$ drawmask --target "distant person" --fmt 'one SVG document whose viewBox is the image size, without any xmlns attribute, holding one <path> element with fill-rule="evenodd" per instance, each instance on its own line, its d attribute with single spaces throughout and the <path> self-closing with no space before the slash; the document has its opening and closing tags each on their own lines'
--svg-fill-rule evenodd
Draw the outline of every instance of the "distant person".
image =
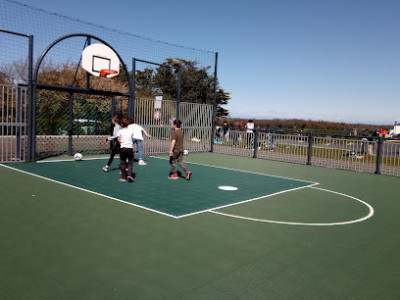
<svg viewBox="0 0 400 300">
<path fill-rule="evenodd" d="M 120 144 L 118 140 L 118 133 L 121 128 L 120 123 L 120 119 L 118 115 L 116 115 L 112 117 L 113 131 L 113 135 L 107 138 L 106 141 L 110 141 L 110 151 L 111 149 L 110 157 L 107 163 L 103 168 L 104 171 L 107 172 L 109 171 L 109 168 L 112 163 L 114 159 L 115 154 L 119 153 L 120 148 Z"/>
<path fill-rule="evenodd" d="M 179 166 L 185 171 L 186 175 L 186 180 L 190 180 L 192 173 L 186 166 L 183 162 L 183 133 L 180 128 L 182 123 L 180 120 L 177 119 L 173 121 L 173 127 L 174 131 L 171 135 L 171 141 L 169 153 L 170 158 L 171 174 L 168 179 L 178 179 L 177 169 L 175 164 L 177 160 Z"/>
<path fill-rule="evenodd" d="M 246 143 L 248 147 L 251 146 L 251 142 L 253 138 L 254 123 L 252 119 L 251 119 L 247 122 L 246 127 Z"/>
<path fill-rule="evenodd" d="M 220 139 L 222 135 L 222 127 L 220 126 L 216 126 L 216 140 L 219 141 L 220 141 Z"/>
<path fill-rule="evenodd" d="M 146 131 L 144 128 L 137 124 L 135 124 L 133 119 L 130 120 L 131 124 L 127 127 L 132 131 L 133 135 L 132 142 L 136 145 L 138 153 L 138 165 L 146 165 L 146 163 L 143 159 L 143 150 L 142 146 L 143 138 L 143 132 L 147 137 L 151 137 Z"/>
<path fill-rule="evenodd" d="M 227 122 L 225 121 L 224 120 L 222 129 L 223 131 L 223 135 L 227 143 L 228 141 L 229 143 L 229 126 Z"/>
<path fill-rule="evenodd" d="M 127 181 L 132 183 L 134 180 L 132 171 L 133 169 L 133 156 L 134 158 L 133 149 L 133 144 L 132 140 L 133 136 L 133 132 L 127 127 L 130 123 L 130 119 L 123 119 L 121 122 L 122 129 L 118 133 L 118 138 L 120 145 L 120 167 L 122 176 L 119 180 L 123 182 Z"/>
</svg>

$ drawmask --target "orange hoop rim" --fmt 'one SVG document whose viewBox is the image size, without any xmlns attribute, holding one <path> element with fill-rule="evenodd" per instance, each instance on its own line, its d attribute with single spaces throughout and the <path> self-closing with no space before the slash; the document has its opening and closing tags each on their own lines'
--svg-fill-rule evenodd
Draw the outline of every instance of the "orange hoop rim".
<svg viewBox="0 0 400 300">
<path fill-rule="evenodd" d="M 114 74 L 118 74 L 118 71 L 110 69 L 102 69 L 101 71 L 100 69 L 99 76 L 102 77 L 106 77 L 108 75 Z"/>
</svg>

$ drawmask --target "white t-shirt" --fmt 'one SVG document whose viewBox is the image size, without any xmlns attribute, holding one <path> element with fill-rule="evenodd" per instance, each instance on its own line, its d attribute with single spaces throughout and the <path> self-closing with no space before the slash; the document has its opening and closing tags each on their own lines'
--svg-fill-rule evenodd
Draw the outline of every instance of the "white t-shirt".
<svg viewBox="0 0 400 300">
<path fill-rule="evenodd" d="M 121 128 L 118 133 L 118 137 L 120 137 L 120 147 L 123 148 L 133 148 L 133 145 L 132 140 L 133 134 L 131 130 L 128 129 L 130 128 Z"/>
<path fill-rule="evenodd" d="M 253 132 L 254 127 L 254 123 L 250 122 L 246 124 L 247 132 L 249 133 Z"/>
<path fill-rule="evenodd" d="M 130 124 L 128 127 L 128 129 L 132 131 L 134 139 L 143 140 L 143 135 L 142 133 L 143 127 L 137 124 Z"/>
<path fill-rule="evenodd" d="M 115 124 L 113 131 L 113 135 L 111 135 L 113 136 L 106 138 L 110 141 L 118 138 L 118 134 L 119 130 L 121 130 L 122 127 L 118 124 Z"/>
</svg>

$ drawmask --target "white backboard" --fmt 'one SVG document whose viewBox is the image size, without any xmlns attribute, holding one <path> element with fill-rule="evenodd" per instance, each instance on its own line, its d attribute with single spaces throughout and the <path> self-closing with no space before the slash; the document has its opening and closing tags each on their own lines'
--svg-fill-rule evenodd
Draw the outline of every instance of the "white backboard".
<svg viewBox="0 0 400 300">
<path fill-rule="evenodd" d="M 82 53 L 82 60 L 81 64 L 84 69 L 91 74 L 95 76 L 99 76 L 101 69 L 110 69 L 118 72 L 115 74 L 111 74 L 107 75 L 107 79 L 118 75 L 119 73 L 120 63 L 119 59 L 117 55 L 111 48 L 106 45 L 102 44 L 92 44 L 85 48 Z"/>
</svg>

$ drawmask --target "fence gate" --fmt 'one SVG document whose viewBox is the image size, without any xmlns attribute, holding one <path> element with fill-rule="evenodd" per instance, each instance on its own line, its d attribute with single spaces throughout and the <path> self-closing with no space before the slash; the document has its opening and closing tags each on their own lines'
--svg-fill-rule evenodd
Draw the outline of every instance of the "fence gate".
<svg viewBox="0 0 400 300">
<path fill-rule="evenodd" d="M 27 122 L 28 93 L 26 88 L 12 85 L 0 85 L 0 101 L 1 105 L 0 118 L 1 133 L 0 144 L 0 162 L 6 162 L 25 161 L 27 158 L 28 127 Z"/>
<path fill-rule="evenodd" d="M 32 63 L 32 58 L 33 36 L 1 29 L 0 30 L 0 113 L 0 125 L 1 129 L 0 146 L 0 162 L 24 161 L 28 159 L 28 88 L 26 88 L 31 77 Z"/>
</svg>

